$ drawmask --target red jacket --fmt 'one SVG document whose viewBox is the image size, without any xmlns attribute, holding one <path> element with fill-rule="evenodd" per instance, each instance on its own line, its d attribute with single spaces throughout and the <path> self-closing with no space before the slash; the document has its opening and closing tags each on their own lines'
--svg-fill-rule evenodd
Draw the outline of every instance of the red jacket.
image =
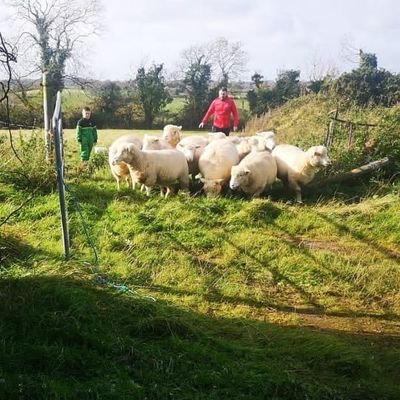
<svg viewBox="0 0 400 400">
<path fill-rule="evenodd" d="M 213 125 L 218 128 L 230 128 L 231 114 L 232 112 L 233 118 L 233 126 L 236 127 L 238 126 L 239 120 L 237 109 L 235 103 L 231 97 L 227 97 L 222 101 L 219 97 L 213 100 L 202 121 L 205 125 L 212 114 L 214 114 L 214 120 Z"/>
</svg>

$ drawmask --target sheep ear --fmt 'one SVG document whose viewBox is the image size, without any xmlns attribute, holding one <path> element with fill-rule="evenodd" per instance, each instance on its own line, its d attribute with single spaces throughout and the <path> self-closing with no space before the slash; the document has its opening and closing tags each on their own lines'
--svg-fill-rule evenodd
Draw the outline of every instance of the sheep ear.
<svg viewBox="0 0 400 400">
<path fill-rule="evenodd" d="M 201 177 L 199 178 L 200 182 L 205 183 L 206 183 L 206 179 L 205 179 Z"/>
<path fill-rule="evenodd" d="M 180 130 L 182 130 L 182 126 L 180 126 L 176 127 Z"/>
</svg>

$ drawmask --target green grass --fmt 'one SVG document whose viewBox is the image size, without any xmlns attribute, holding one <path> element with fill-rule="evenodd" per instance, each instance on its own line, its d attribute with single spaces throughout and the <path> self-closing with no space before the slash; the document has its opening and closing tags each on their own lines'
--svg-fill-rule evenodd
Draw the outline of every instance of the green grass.
<svg viewBox="0 0 400 400">
<path fill-rule="evenodd" d="M 327 126 L 331 121 L 330 116 L 334 116 L 334 111 L 338 108 L 338 119 L 360 123 L 375 124 L 379 126 L 370 128 L 360 127 L 353 127 L 353 132 L 355 136 L 367 131 L 371 134 L 380 129 L 385 125 L 385 116 L 392 115 L 398 115 L 398 106 L 388 108 L 375 106 L 365 107 L 343 107 L 332 95 L 314 94 L 310 95 L 291 99 L 285 104 L 258 118 L 254 116 L 246 125 L 246 133 L 253 134 L 258 131 L 267 130 L 273 130 L 277 135 L 278 142 L 285 143 L 298 143 L 310 145 L 310 143 L 322 142 L 325 136 L 327 130 Z M 344 125 L 335 124 L 336 133 L 335 140 L 342 139 L 338 137 L 340 129 L 344 131 L 349 128 Z M 347 131 L 345 135 L 347 139 Z"/>
<path fill-rule="evenodd" d="M 73 131 L 66 131 L 69 224 L 71 241 L 71 260 L 63 261 L 57 194 L 54 188 L 37 192 L 32 200 L 0 226 L 0 339 L 0 398 L 9 399 L 366 399 L 398 399 L 400 395 L 398 373 L 400 366 L 399 336 L 400 306 L 400 249 L 399 184 L 338 186 L 307 193 L 303 207 L 286 203 L 291 195 L 277 188 L 269 199 L 247 200 L 235 194 L 215 199 L 180 194 L 163 201 L 155 192 L 149 199 L 142 193 L 124 188 L 119 192 L 106 166 L 84 176 L 75 176 Z M 18 163 L 7 150 L 7 141 L 2 146 L 3 161 L 0 176 L 0 223 L 27 199 L 32 191 L 14 182 L 21 177 L 16 173 L 3 173 Z M 122 132 L 105 130 L 100 136 L 105 146 Z M 96 247 L 100 258 L 97 265 L 86 232 Z M 100 276 L 123 287 L 102 284 L 94 278 Z M 82 225 L 75 201 L 80 205 L 86 228 Z M 28 173 L 37 173 L 32 162 Z"/>
<path fill-rule="evenodd" d="M 185 99 L 182 97 L 175 97 L 172 102 L 168 104 L 165 108 L 165 111 L 173 113 L 177 113 L 181 111 L 183 108 L 185 104 Z"/>
<path fill-rule="evenodd" d="M 62 101 L 62 105 L 63 109 L 68 110 L 75 109 L 80 110 L 84 104 L 90 104 L 94 99 L 89 95 L 87 91 L 75 88 L 65 88 L 62 93 L 63 94 Z"/>
</svg>

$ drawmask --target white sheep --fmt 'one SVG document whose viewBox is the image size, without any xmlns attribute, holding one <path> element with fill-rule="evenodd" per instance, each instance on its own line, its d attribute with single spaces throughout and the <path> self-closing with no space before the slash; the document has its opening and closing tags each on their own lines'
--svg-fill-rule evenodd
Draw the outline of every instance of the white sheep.
<svg viewBox="0 0 400 400">
<path fill-rule="evenodd" d="M 116 165 L 122 162 L 126 163 L 137 181 L 145 186 L 147 195 L 149 195 L 152 187 L 156 185 L 161 186 L 161 197 L 163 194 L 163 189 L 166 188 L 165 198 L 167 198 L 171 190 L 173 184 L 178 181 L 181 189 L 188 190 L 188 166 L 185 158 L 183 154 L 175 149 L 167 150 L 141 150 L 132 143 L 125 143 L 121 142 L 113 155 L 112 164 Z"/>
<path fill-rule="evenodd" d="M 169 143 L 172 148 L 176 148 L 176 147 L 178 143 L 181 139 L 181 134 L 182 126 L 178 126 L 169 124 L 165 126 L 164 126 L 163 130 L 162 139 Z"/>
<path fill-rule="evenodd" d="M 126 134 L 119 137 L 113 142 L 109 148 L 109 163 L 111 172 L 113 176 L 116 180 L 117 186 L 117 190 L 120 191 L 120 183 L 122 179 L 125 179 L 129 187 L 132 187 L 132 189 L 135 189 L 136 183 L 135 179 L 133 180 L 127 164 L 122 162 L 118 164 L 113 164 L 112 162 L 115 153 L 120 143 L 134 143 L 138 148 L 142 149 L 142 142 L 141 138 L 137 135 L 133 134 Z"/>
<path fill-rule="evenodd" d="M 199 159 L 204 150 L 208 143 L 207 139 L 201 136 L 187 136 L 182 139 L 177 145 L 176 149 L 184 154 L 188 164 L 189 170 L 190 175 L 191 173 L 193 180 L 199 172 Z"/>
<path fill-rule="evenodd" d="M 232 166 L 238 164 L 239 160 L 239 156 L 235 145 L 227 139 L 218 139 L 210 142 L 205 148 L 199 159 L 199 168 L 201 176 L 200 180 L 203 184 L 203 189 L 207 196 L 217 196 L 221 191 L 223 185 L 229 181 Z"/>
<path fill-rule="evenodd" d="M 296 201 L 300 203 L 302 202 L 302 198 L 301 187 L 311 182 L 314 177 L 316 172 L 319 167 L 325 167 L 330 164 L 330 160 L 327 154 L 327 148 L 324 146 L 314 146 L 305 151 L 295 146 L 287 144 L 277 145 L 273 150 L 272 154 L 277 163 L 277 176 L 286 184 L 296 192 Z"/>
<path fill-rule="evenodd" d="M 172 149 L 173 147 L 166 140 L 159 137 L 158 136 L 150 135 L 145 134 L 143 140 L 143 145 L 142 150 L 155 150 Z"/>
<path fill-rule="evenodd" d="M 248 155 L 251 151 L 264 151 L 266 150 L 271 151 L 275 144 L 272 145 L 272 139 L 270 137 L 266 138 L 262 136 L 250 136 L 248 137 L 243 137 L 236 145 L 239 155 L 239 159 L 241 160 Z"/>
<path fill-rule="evenodd" d="M 217 140 L 218 139 L 227 139 L 227 136 L 222 132 L 208 132 L 208 137 L 209 141 Z"/>
<path fill-rule="evenodd" d="M 226 136 L 227 139 L 231 141 L 231 142 L 235 144 L 238 144 L 245 138 L 240 136 L 234 135 L 229 135 L 231 136 Z"/>
<path fill-rule="evenodd" d="M 256 135 L 257 138 L 262 138 L 262 140 L 261 142 L 266 150 L 272 151 L 275 146 L 276 146 L 276 142 L 275 133 L 272 131 L 266 131 L 262 132 L 257 132 Z"/>
<path fill-rule="evenodd" d="M 241 189 L 243 192 L 251 197 L 257 197 L 265 190 L 270 187 L 275 182 L 277 175 L 277 166 L 274 158 L 268 151 L 257 152 L 253 151 L 246 156 L 238 165 L 232 166 L 231 171 L 231 177 L 229 185 L 232 190 Z"/>
<path fill-rule="evenodd" d="M 239 156 L 239 160 L 241 160 L 245 157 L 252 151 L 253 145 L 249 142 L 248 138 L 243 138 L 240 142 L 236 143 L 235 144 Z"/>
<path fill-rule="evenodd" d="M 113 144 L 116 142 L 124 142 L 133 143 L 140 149 L 142 149 L 143 143 L 142 137 L 140 135 L 132 134 L 126 134 L 124 135 L 123 135 L 114 140 Z"/>
</svg>

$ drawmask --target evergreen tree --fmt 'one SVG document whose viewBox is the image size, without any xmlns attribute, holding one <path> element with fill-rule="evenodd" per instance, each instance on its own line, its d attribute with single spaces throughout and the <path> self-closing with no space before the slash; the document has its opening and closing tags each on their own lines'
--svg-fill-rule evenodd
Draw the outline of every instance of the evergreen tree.
<svg viewBox="0 0 400 400">
<path fill-rule="evenodd" d="M 143 109 L 145 127 L 151 129 L 155 118 L 160 112 L 172 99 L 169 95 L 168 91 L 166 90 L 165 79 L 163 75 L 163 64 L 158 65 L 154 64 L 146 73 L 144 66 L 138 69 L 134 83 L 137 91 L 138 101 Z"/>
<path fill-rule="evenodd" d="M 203 62 L 203 55 L 197 61 L 191 64 L 185 74 L 184 83 L 187 94 L 187 101 L 184 107 L 182 114 L 185 126 L 192 128 L 198 125 L 198 120 L 199 122 L 208 106 L 209 100 L 209 87 L 211 80 L 211 66 L 207 62 Z"/>
</svg>

